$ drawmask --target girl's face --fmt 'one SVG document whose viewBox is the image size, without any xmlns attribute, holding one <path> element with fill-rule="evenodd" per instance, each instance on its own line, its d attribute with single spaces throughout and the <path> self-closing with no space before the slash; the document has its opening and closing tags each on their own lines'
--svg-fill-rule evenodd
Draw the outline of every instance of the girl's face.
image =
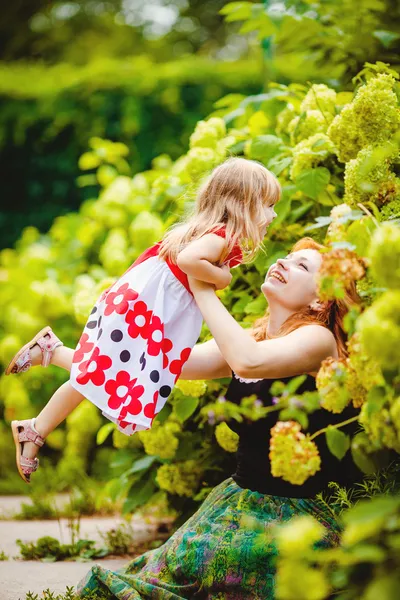
<svg viewBox="0 0 400 600">
<path fill-rule="evenodd" d="M 283 259 L 278 259 L 269 269 L 261 289 L 270 305 L 273 304 L 278 304 L 286 308 L 291 311 L 296 312 L 306 308 L 317 301 L 317 291 L 316 274 L 321 266 L 322 258 L 320 254 L 317 250 L 309 249 L 304 249 L 289 254 Z"/>
<path fill-rule="evenodd" d="M 265 222 L 263 226 L 262 233 L 262 237 L 265 237 L 268 227 L 272 222 L 273 220 L 277 215 L 275 211 L 275 203 L 270 203 L 264 204 L 264 210 Z"/>
</svg>

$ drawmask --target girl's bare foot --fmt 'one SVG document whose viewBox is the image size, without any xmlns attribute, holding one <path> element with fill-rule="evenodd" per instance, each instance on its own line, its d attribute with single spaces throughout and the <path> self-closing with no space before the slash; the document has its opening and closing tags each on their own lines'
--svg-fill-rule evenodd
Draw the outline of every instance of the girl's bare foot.
<svg viewBox="0 0 400 600">
<path fill-rule="evenodd" d="M 32 365 L 32 366 L 36 366 L 41 365 L 42 357 L 42 353 L 40 347 L 36 343 L 30 350 L 30 354 Z M 45 338 L 49 337 L 46 334 Z"/>
<path fill-rule="evenodd" d="M 22 450 L 22 456 L 32 459 L 36 457 L 38 453 L 39 448 L 35 443 L 29 441 L 25 442 L 24 442 Z"/>
</svg>

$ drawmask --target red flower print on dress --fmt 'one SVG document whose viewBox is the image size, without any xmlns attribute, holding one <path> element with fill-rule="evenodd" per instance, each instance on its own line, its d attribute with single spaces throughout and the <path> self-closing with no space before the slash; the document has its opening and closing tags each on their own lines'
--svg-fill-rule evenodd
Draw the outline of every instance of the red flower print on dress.
<svg viewBox="0 0 400 600">
<path fill-rule="evenodd" d="M 112 285 L 111 285 L 102 292 L 97 301 L 97 303 L 99 303 L 103 301 L 106 297 L 112 287 Z"/>
<path fill-rule="evenodd" d="M 95 344 L 88 342 L 89 336 L 87 333 L 83 333 L 79 341 L 76 349 L 73 356 L 73 363 L 78 363 L 82 361 L 86 353 L 91 352 Z"/>
<path fill-rule="evenodd" d="M 144 410 L 144 415 L 148 418 L 150 418 L 153 422 L 155 415 L 155 410 L 158 398 L 159 393 L 157 390 L 154 394 L 153 398 L 153 402 L 148 403 L 145 407 Z"/>
<path fill-rule="evenodd" d="M 129 425 L 133 426 L 132 427 L 132 431 L 134 431 L 136 428 L 136 424 L 131 424 L 127 421 L 119 421 L 118 425 L 119 423 L 120 428 L 124 429 Z"/>
<path fill-rule="evenodd" d="M 129 302 L 134 300 L 138 297 L 138 293 L 129 287 L 129 283 L 125 283 L 118 288 L 115 292 L 109 292 L 106 298 L 106 307 L 104 311 L 104 315 L 108 316 L 114 312 L 118 314 L 125 314 L 129 307 Z"/>
<path fill-rule="evenodd" d="M 185 363 L 188 359 L 190 355 L 191 351 L 191 348 L 186 348 L 180 353 L 180 358 L 172 361 L 170 365 L 169 369 L 172 374 L 176 375 L 175 380 L 175 384 L 179 378 L 180 375 L 182 370 Z"/>
<path fill-rule="evenodd" d="M 167 354 L 171 350 L 173 346 L 172 342 L 168 338 L 164 338 L 164 325 L 158 316 L 153 316 L 151 322 L 150 326 L 151 330 L 148 338 L 148 342 L 147 351 L 150 356 L 158 356 L 162 351 L 163 357 L 163 368 L 167 367 L 169 362 Z"/>
<path fill-rule="evenodd" d="M 142 338 L 147 339 L 152 330 L 150 325 L 152 317 L 152 311 L 148 310 L 147 305 L 142 301 L 138 301 L 134 304 L 133 309 L 128 311 L 125 317 L 125 320 L 128 325 L 128 335 L 133 338 L 137 338 L 139 334 Z"/>
<path fill-rule="evenodd" d="M 131 379 L 129 373 L 125 371 L 119 371 L 116 376 L 115 380 L 111 379 L 106 382 L 105 390 L 110 396 L 107 402 L 109 408 L 114 410 L 122 407 L 120 414 L 118 416 L 118 421 L 123 421 L 128 413 L 135 415 L 139 414 L 142 409 L 142 403 L 138 400 L 144 392 L 144 387 L 141 385 L 136 385 L 137 381 L 137 378 Z"/>
<path fill-rule="evenodd" d="M 105 377 L 104 371 L 110 368 L 112 364 L 112 361 L 110 357 L 106 355 L 100 355 L 100 349 L 96 347 L 88 360 L 81 363 L 78 368 L 81 372 L 76 379 L 77 383 L 84 385 L 90 380 L 94 385 L 99 386 L 104 385 Z"/>
</svg>

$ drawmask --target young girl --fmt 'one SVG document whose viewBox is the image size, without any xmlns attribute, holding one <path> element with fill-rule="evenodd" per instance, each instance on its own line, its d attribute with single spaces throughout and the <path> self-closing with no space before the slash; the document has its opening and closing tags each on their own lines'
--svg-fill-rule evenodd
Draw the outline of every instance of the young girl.
<svg viewBox="0 0 400 600">
<path fill-rule="evenodd" d="M 231 281 L 230 268 L 252 258 L 262 242 L 268 226 L 275 216 L 274 207 L 280 196 L 280 186 L 275 176 L 259 163 L 241 158 L 230 158 L 215 169 L 198 194 L 193 215 L 165 235 L 162 241 L 145 251 L 135 262 L 109 289 L 102 293 L 92 310 L 73 356 L 70 380 L 60 387 L 36 419 L 13 421 L 11 425 L 16 446 L 17 466 L 21 476 L 27 483 L 39 464 L 36 454 L 44 439 L 85 397 L 102 410 L 102 414 L 117 425 L 118 429 L 127 435 L 150 428 L 155 417 L 163 407 L 200 333 L 202 317 L 188 285 L 188 275 L 212 284 L 218 289 L 224 289 Z M 24 372 L 32 365 L 31 351 L 37 345 L 42 353 L 42 365 L 47 366 L 51 362 L 52 354 L 62 343 L 48 327 L 41 331 L 14 356 L 5 374 Z"/>
</svg>

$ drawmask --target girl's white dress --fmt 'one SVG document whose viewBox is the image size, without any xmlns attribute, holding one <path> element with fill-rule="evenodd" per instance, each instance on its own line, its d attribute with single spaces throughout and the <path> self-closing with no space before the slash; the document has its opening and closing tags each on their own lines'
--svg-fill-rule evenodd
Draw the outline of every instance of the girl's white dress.
<svg viewBox="0 0 400 600">
<path fill-rule="evenodd" d="M 158 257 L 160 247 L 159 243 L 146 250 L 125 273 L 107 290 L 101 294 L 91 312 L 74 354 L 70 378 L 71 385 L 99 408 L 107 418 L 117 424 L 119 430 L 130 436 L 136 431 L 150 429 L 155 416 L 160 412 L 180 375 L 182 368 L 199 336 L 203 319 L 189 287 L 187 276 L 174 264 Z M 230 267 L 240 265 L 242 258 L 241 250 L 237 245 L 224 262 Z M 224 230 L 215 232 L 224 237 Z"/>
</svg>

